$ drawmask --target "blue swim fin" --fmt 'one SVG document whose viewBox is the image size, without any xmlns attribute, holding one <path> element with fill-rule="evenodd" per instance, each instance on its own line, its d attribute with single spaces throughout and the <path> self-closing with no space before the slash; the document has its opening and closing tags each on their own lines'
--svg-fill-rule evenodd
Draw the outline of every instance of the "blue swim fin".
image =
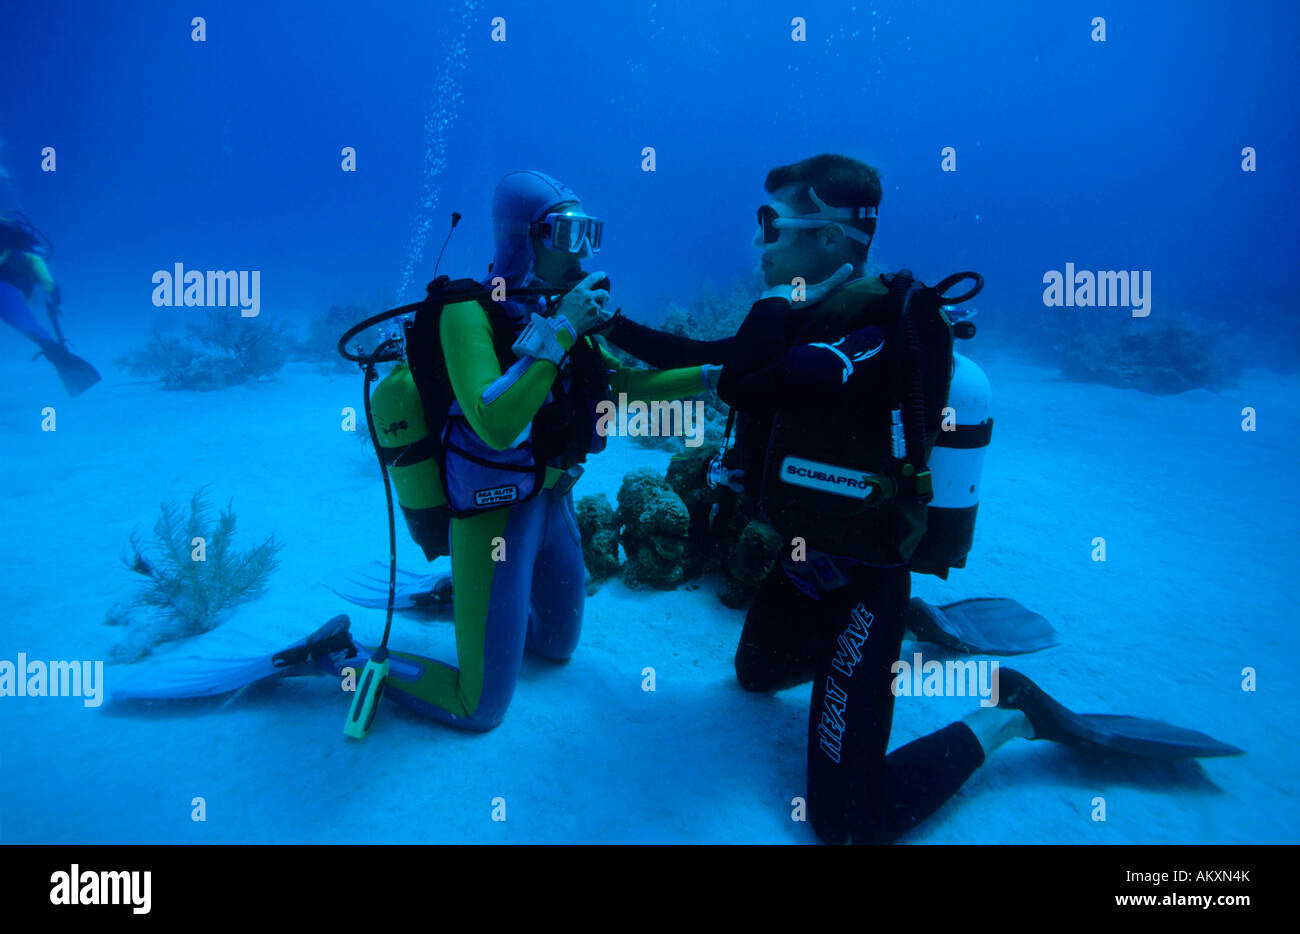
<svg viewBox="0 0 1300 934">
<path fill-rule="evenodd" d="M 199 698 L 223 695 L 260 681 L 310 675 L 338 677 L 346 666 L 360 673 L 376 649 L 352 641 L 349 617 L 340 614 L 309 636 L 277 650 L 263 638 L 235 630 L 224 632 L 219 628 L 196 638 L 172 651 L 134 665 L 111 668 L 108 673 L 109 695 L 114 702 Z M 447 677 L 454 677 L 454 671 L 438 661 L 409 652 L 392 651 L 386 698 L 426 716 L 435 707 L 431 700 L 442 695 Z"/>
<path fill-rule="evenodd" d="M 42 346 L 42 353 L 55 368 L 56 372 L 66 391 L 72 396 L 79 395 L 101 380 L 101 376 L 92 364 L 68 351 L 63 344 L 53 341 Z"/>
<path fill-rule="evenodd" d="M 394 609 L 420 611 L 435 616 L 450 615 L 452 600 L 451 574 L 449 570 L 419 574 L 398 568 L 397 572 Z M 378 561 L 340 574 L 331 580 L 323 581 L 324 585 L 338 596 L 352 604 L 369 608 L 385 609 L 387 605 L 389 581 L 389 566 L 387 561 Z"/>
<path fill-rule="evenodd" d="M 335 617 L 311 635 L 288 646 L 268 645 L 264 638 L 237 630 L 224 631 L 220 628 L 191 640 L 171 652 L 155 656 L 133 665 L 110 668 L 108 675 L 110 698 L 115 701 L 195 698 L 222 695 L 265 679 L 322 673 L 323 664 L 330 655 L 358 653 L 349 633 L 350 622 L 346 614 Z"/>
</svg>

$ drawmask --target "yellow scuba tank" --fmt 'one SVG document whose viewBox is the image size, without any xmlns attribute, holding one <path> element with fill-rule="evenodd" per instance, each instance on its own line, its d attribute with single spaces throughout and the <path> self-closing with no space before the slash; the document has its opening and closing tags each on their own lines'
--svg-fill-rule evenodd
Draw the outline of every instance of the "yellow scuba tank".
<svg viewBox="0 0 1300 934">
<path fill-rule="evenodd" d="M 440 470 L 428 432 L 421 399 L 408 365 L 403 361 L 375 386 L 371 398 L 371 409 L 374 421 L 374 436 L 379 446 L 377 453 L 387 468 L 411 536 L 430 560 L 449 553 L 449 512 Z"/>
<path fill-rule="evenodd" d="M 384 472 L 386 491 L 394 488 L 411 536 L 429 560 L 448 555 L 451 513 L 444 481 L 443 427 L 454 397 L 446 372 L 438 334 L 440 313 L 445 305 L 463 301 L 483 301 L 487 293 L 482 284 L 470 279 L 451 280 L 443 275 L 426 286 L 427 299 L 388 310 L 359 322 L 339 337 L 338 354 L 362 367 L 365 381 L 364 394 L 375 451 Z M 385 335 L 372 351 L 350 344 L 360 334 L 388 320 L 412 317 L 403 323 L 403 336 Z M 509 290 L 512 298 L 552 297 L 564 291 L 547 286 L 531 286 Z M 510 340 L 502 336 L 498 356 L 510 355 L 510 362 L 502 361 L 503 371 L 514 361 Z M 378 383 L 377 364 L 394 363 L 393 369 Z M 428 415 L 434 415 L 432 437 Z M 453 213 L 453 227 L 460 217 Z M 390 543 L 395 533 L 390 524 Z"/>
</svg>

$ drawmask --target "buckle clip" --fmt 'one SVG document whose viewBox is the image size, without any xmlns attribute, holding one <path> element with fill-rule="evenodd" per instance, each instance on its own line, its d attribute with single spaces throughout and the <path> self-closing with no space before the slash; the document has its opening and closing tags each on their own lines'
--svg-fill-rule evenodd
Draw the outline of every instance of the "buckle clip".
<svg viewBox="0 0 1300 934">
<path fill-rule="evenodd" d="M 568 468 L 552 488 L 554 495 L 559 496 L 567 495 L 584 472 L 584 468 L 579 464 L 575 464 Z"/>
</svg>

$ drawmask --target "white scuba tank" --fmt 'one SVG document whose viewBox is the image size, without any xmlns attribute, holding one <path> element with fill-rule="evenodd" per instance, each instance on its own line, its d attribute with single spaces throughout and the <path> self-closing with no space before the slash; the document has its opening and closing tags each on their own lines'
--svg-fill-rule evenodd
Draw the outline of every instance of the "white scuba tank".
<svg viewBox="0 0 1300 934">
<path fill-rule="evenodd" d="M 909 563 L 913 571 L 947 577 L 949 568 L 964 566 L 973 541 L 973 534 L 980 495 L 980 484 L 985 454 L 991 438 L 993 420 L 990 414 L 991 386 L 983 369 L 961 353 L 954 353 L 953 374 L 940 432 L 928 462 L 933 485 L 933 498 L 928 507 L 926 532 Z"/>
</svg>

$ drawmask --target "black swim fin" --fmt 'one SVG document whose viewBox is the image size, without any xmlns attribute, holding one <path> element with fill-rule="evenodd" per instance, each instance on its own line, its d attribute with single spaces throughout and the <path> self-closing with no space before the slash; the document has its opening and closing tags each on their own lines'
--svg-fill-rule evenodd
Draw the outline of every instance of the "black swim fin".
<svg viewBox="0 0 1300 934">
<path fill-rule="evenodd" d="M 1162 721 L 1119 715 L 1095 714 L 1075 714 L 1056 701 L 1025 675 L 1012 669 L 1000 667 L 998 672 L 999 706 L 1017 709 L 1025 713 L 1034 729 L 1034 739 L 1048 740 L 1091 752 L 1106 752 L 1162 760 L 1240 755 L 1244 750 L 1217 740 L 1203 733 L 1170 725 Z"/>
<path fill-rule="evenodd" d="M 1021 654 L 1038 651 L 1058 644 L 1056 631 L 1044 617 L 1025 608 L 1014 600 L 1007 598 L 973 598 L 938 607 L 929 604 L 919 598 L 913 598 L 904 613 L 904 620 L 907 627 L 919 640 L 938 644 L 956 651 L 975 654 L 1006 655 Z"/>
<path fill-rule="evenodd" d="M 75 396 L 84 392 L 101 380 L 101 376 L 92 364 L 68 351 L 63 344 L 51 340 L 42 345 L 42 353 L 53 365 L 62 383 L 70 395 Z"/>
</svg>

